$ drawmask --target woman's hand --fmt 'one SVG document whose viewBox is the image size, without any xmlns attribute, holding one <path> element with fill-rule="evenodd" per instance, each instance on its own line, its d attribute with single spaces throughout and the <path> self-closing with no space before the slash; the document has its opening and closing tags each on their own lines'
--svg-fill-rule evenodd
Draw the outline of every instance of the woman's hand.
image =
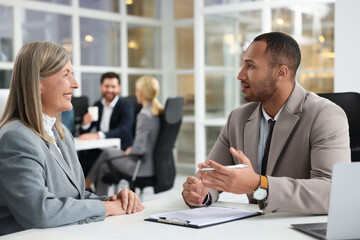
<svg viewBox="0 0 360 240">
<path fill-rule="evenodd" d="M 124 214 L 125 213 L 129 214 L 141 211 L 146 207 L 141 203 L 141 201 L 139 198 L 135 193 L 130 190 L 122 189 L 118 194 L 110 196 L 107 200 L 109 201 L 107 201 L 102 202 L 105 204 L 106 208 L 106 212 L 105 216 L 116 215 Z"/>
</svg>

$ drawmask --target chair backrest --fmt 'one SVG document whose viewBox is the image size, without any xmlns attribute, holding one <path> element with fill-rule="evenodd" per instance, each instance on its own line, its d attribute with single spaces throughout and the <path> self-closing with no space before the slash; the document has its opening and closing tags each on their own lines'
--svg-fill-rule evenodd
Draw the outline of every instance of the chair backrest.
<svg viewBox="0 0 360 240">
<path fill-rule="evenodd" d="M 83 117 L 86 113 L 87 113 L 89 104 L 88 101 L 88 97 L 86 96 L 82 96 L 78 97 L 72 97 L 72 103 L 74 111 L 75 119 L 75 124 L 82 123 Z"/>
<path fill-rule="evenodd" d="M 342 93 L 331 93 L 317 94 L 320 96 L 328 99 L 336 104 L 342 108 L 346 114 L 348 119 L 350 136 L 350 148 L 360 147 L 360 93 L 354 92 L 344 92 Z"/>
<path fill-rule="evenodd" d="M 74 111 L 74 124 L 73 135 L 78 137 L 79 133 L 80 126 L 83 120 L 83 116 L 88 112 L 88 107 L 89 105 L 87 96 L 81 96 L 79 97 L 72 97 L 72 103 Z"/>
<path fill-rule="evenodd" d="M 160 131 L 154 153 L 155 168 L 156 182 L 154 188 L 154 193 L 165 191 L 172 188 L 173 186 L 176 173 L 174 159 L 173 155 L 173 151 L 182 120 L 183 114 L 183 97 L 172 97 L 167 99 L 164 109 L 164 113 L 161 119 L 161 126 Z"/>
<path fill-rule="evenodd" d="M 142 107 L 142 105 L 137 102 L 136 96 L 129 96 L 125 97 L 121 97 L 126 101 L 133 107 L 134 111 L 134 118 L 135 120 L 132 128 L 132 132 L 135 137 L 136 123 L 136 118 L 137 114 L 141 111 Z"/>
<path fill-rule="evenodd" d="M 0 119 L 2 115 L 5 108 L 9 93 L 9 89 L 0 89 Z"/>
</svg>

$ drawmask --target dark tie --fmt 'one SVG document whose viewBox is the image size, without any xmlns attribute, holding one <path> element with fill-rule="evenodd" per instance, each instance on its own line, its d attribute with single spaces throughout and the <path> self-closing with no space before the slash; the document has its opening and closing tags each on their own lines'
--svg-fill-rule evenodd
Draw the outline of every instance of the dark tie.
<svg viewBox="0 0 360 240">
<path fill-rule="evenodd" d="M 272 135 L 273 129 L 276 121 L 269 119 L 268 122 L 269 126 L 269 130 L 266 142 L 264 153 L 263 157 L 262 162 L 261 174 L 264 175 L 266 174 L 266 171 L 268 158 L 270 147 Z"/>
</svg>

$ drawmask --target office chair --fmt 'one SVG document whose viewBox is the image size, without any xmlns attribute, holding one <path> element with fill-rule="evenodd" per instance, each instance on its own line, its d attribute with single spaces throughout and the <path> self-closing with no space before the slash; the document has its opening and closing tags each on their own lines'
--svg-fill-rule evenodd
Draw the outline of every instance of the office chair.
<svg viewBox="0 0 360 240">
<path fill-rule="evenodd" d="M 134 155 L 129 155 L 125 157 L 132 156 L 137 163 L 136 167 L 133 173 L 125 174 L 116 171 L 112 164 L 112 161 L 120 159 L 119 157 L 112 159 L 108 163 L 112 172 L 106 175 L 102 179 L 102 181 L 109 184 L 118 184 L 122 178 L 129 182 L 129 188 L 134 191 L 138 187 L 140 190 L 140 198 L 142 198 L 144 188 L 150 186 L 154 187 L 154 192 L 159 193 L 171 189 L 173 185 L 176 173 L 173 155 L 173 151 L 183 116 L 183 97 L 175 97 L 173 98 L 168 98 L 166 102 L 163 115 L 161 118 L 161 123 L 160 130 L 157 142 L 155 146 L 154 154 L 155 168 L 155 175 L 148 177 L 138 177 L 137 174 L 141 166 L 142 156 Z"/>
<path fill-rule="evenodd" d="M 86 96 L 82 96 L 78 97 L 72 97 L 72 99 L 71 101 L 73 106 L 74 112 L 74 125 L 75 123 L 73 135 L 76 136 L 80 135 L 79 134 L 79 129 L 81 124 L 83 120 L 83 116 L 88 112 L 88 105 L 89 107 L 88 101 L 88 97 Z"/>
<path fill-rule="evenodd" d="M 342 108 L 346 114 L 348 119 L 350 139 L 351 157 L 351 162 L 360 161 L 360 103 L 360 93 L 354 92 L 345 92 L 341 93 L 329 93 L 317 94 L 320 96 L 328 99 L 336 104 Z"/>
</svg>

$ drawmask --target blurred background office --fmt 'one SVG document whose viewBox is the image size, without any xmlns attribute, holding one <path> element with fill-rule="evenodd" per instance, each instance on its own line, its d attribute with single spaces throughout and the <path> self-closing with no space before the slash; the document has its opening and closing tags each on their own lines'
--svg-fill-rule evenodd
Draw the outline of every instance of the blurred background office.
<svg viewBox="0 0 360 240">
<path fill-rule="evenodd" d="M 34 40 L 43 40 L 52 41 L 62 45 L 72 53 L 72 63 L 74 67 L 74 74 L 81 87 L 75 92 L 76 96 L 87 95 L 90 104 L 100 97 L 98 89 L 100 76 L 103 72 L 112 71 L 120 73 L 122 84 L 121 96 L 134 95 L 136 79 L 143 75 L 154 75 L 160 82 L 162 91 L 159 97 L 162 104 L 169 96 L 180 95 L 184 96 L 184 117 L 176 147 L 176 164 L 179 172 L 193 173 L 198 162 L 204 161 L 232 109 L 243 103 L 239 83 L 236 78 L 241 66 L 241 55 L 253 38 L 262 32 L 281 31 L 293 35 L 300 44 L 303 57 L 297 79 L 306 89 L 319 93 L 339 91 L 360 91 L 359 82 L 354 65 L 357 59 L 348 57 L 360 52 L 356 37 L 360 35 L 356 28 L 359 18 L 360 1 L 352 0 L 260 0 L 256 1 L 246 0 L 0 0 L 0 88 L 8 89 L 15 55 L 24 43 Z"/>
</svg>

